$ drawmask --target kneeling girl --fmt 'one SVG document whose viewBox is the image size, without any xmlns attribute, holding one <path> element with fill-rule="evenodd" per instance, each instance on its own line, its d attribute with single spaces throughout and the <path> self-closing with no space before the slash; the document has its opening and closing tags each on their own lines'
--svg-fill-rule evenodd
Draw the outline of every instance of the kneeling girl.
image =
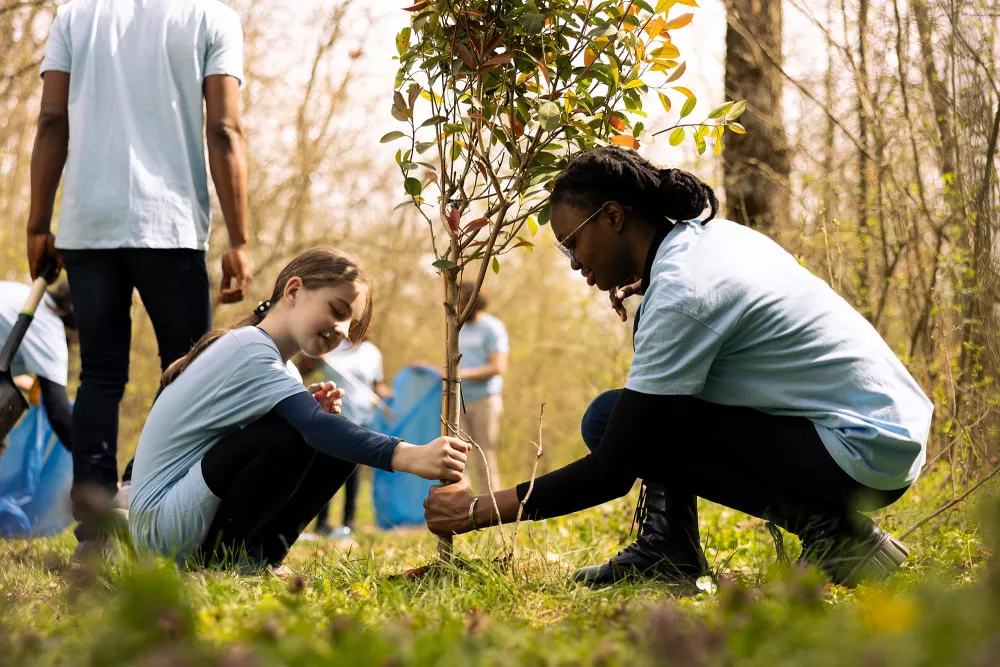
<svg viewBox="0 0 1000 667">
<path fill-rule="evenodd" d="M 233 329 L 210 332 L 164 373 L 160 390 L 142 432 L 136 452 L 130 508 L 130 531 L 137 546 L 182 560 L 195 554 L 209 562 L 229 562 L 235 555 L 245 564 L 263 567 L 279 565 L 303 529 L 360 463 L 390 471 L 409 472 L 428 479 L 461 480 L 469 445 L 455 438 L 442 437 L 421 448 L 355 425 L 337 414 L 343 391 L 328 383 L 306 387 L 286 369 L 286 363 L 298 351 L 316 358 L 336 348 L 344 340 L 361 341 L 372 311 L 372 288 L 354 260 L 332 249 L 313 249 L 295 258 L 279 274 L 271 297 Z"/>
</svg>

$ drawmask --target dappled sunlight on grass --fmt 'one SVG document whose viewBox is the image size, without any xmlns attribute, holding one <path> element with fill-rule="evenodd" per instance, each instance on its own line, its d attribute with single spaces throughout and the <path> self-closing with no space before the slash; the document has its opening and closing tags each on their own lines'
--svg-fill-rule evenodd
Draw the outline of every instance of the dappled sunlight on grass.
<svg viewBox="0 0 1000 667">
<path fill-rule="evenodd" d="M 629 541 L 634 495 L 575 516 L 520 527 L 517 559 L 511 568 L 499 565 L 504 551 L 496 530 L 458 538 L 456 550 L 467 566 L 441 569 L 433 576 L 409 580 L 403 572 L 436 559 L 436 540 L 421 530 L 382 534 L 363 526 L 350 546 L 323 540 L 297 543 L 288 561 L 295 575 L 287 580 L 214 571 L 180 572 L 166 561 L 119 559 L 98 572 L 67 567 L 74 541 L 70 533 L 46 540 L 0 542 L 0 597 L 0 664 L 136 664 L 197 665 L 312 664 L 334 660 L 360 665 L 413 664 L 785 664 L 971 664 L 987 654 L 1000 615 L 995 575 L 983 576 L 988 550 L 977 512 L 963 505 L 927 524 L 907 540 L 913 551 L 905 568 L 885 584 L 850 591 L 825 585 L 816 572 L 785 571 L 776 565 L 771 541 L 761 521 L 703 502 L 700 528 L 719 588 L 683 589 L 658 583 L 638 583 L 593 590 L 570 583 L 572 568 L 604 560 Z M 946 501 L 951 486 L 942 473 L 930 475 L 879 520 L 898 533 Z"/>
</svg>

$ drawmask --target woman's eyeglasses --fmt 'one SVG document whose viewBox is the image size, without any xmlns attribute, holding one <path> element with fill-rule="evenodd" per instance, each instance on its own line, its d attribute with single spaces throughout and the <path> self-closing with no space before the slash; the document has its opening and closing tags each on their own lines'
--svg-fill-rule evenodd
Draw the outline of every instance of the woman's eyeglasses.
<svg viewBox="0 0 1000 667">
<path fill-rule="evenodd" d="M 579 263 L 575 255 L 575 246 L 572 250 L 564 244 L 572 237 L 584 226 L 600 213 L 603 209 L 604 203 L 600 207 L 569 234 L 561 240 L 556 239 L 553 243 L 565 257 L 574 263 Z"/>
</svg>

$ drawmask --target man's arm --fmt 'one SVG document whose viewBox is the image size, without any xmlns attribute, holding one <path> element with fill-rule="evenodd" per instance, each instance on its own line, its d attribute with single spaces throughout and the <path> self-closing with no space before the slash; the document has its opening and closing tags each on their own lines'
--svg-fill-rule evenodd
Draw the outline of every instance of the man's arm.
<svg viewBox="0 0 1000 667">
<path fill-rule="evenodd" d="M 32 278 L 36 278 L 49 260 L 62 264 L 50 229 L 56 195 L 68 152 L 69 132 L 68 105 L 70 74 L 59 71 L 47 71 L 44 78 L 42 98 L 31 162 L 30 212 L 27 227 L 27 253 Z M 52 282 L 58 277 L 58 271 L 53 274 Z"/>
<path fill-rule="evenodd" d="M 238 79 L 228 75 L 207 76 L 203 85 L 206 102 L 206 129 L 210 168 L 229 235 L 229 246 L 222 259 L 223 276 L 220 297 L 221 303 L 232 303 L 243 299 L 252 277 L 251 265 L 248 252 L 246 143 L 240 113 Z"/>
<path fill-rule="evenodd" d="M 489 354 L 488 363 L 478 367 L 461 370 L 461 379 L 473 381 L 488 380 L 495 376 L 501 376 L 506 373 L 508 366 L 509 353 L 495 350 Z"/>
</svg>

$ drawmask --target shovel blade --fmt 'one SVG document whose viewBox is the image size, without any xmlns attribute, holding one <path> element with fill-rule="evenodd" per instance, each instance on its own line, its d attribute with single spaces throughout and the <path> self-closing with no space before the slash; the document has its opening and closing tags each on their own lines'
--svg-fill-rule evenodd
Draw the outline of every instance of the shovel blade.
<svg viewBox="0 0 1000 667">
<path fill-rule="evenodd" d="M 13 382 L 13 378 L 9 373 L 0 373 L 0 439 L 6 438 L 22 415 L 28 408 L 28 404 L 23 395 Z"/>
</svg>

